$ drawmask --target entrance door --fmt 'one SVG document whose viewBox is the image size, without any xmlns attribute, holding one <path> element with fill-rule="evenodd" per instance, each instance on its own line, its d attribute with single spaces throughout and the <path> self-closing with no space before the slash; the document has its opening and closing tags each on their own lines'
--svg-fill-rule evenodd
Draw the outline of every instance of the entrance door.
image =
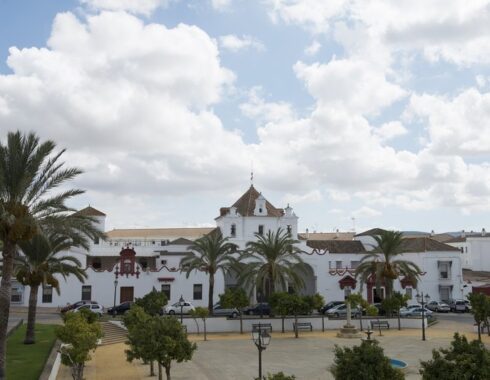
<svg viewBox="0 0 490 380">
<path fill-rule="evenodd" d="M 121 287 L 120 290 L 120 303 L 131 301 L 135 300 L 134 299 L 134 287 Z"/>
<path fill-rule="evenodd" d="M 380 289 L 380 293 L 379 296 L 377 290 L 374 286 L 373 291 L 373 302 L 376 303 L 383 302 L 381 301 L 385 298 L 384 291 L 385 290 L 383 287 Z"/>
</svg>

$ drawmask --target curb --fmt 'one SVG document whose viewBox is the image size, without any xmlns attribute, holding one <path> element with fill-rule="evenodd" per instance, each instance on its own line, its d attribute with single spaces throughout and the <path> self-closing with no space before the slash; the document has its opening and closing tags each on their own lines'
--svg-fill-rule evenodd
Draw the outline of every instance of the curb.
<svg viewBox="0 0 490 380">
<path fill-rule="evenodd" d="M 57 376 L 61 362 L 61 357 L 58 351 L 61 343 L 58 339 L 54 343 L 49 355 L 47 359 L 43 370 L 38 380 L 55 380 Z"/>
<path fill-rule="evenodd" d="M 17 330 L 23 323 L 23 319 L 19 320 L 17 324 L 7 332 L 7 338 Z"/>
</svg>

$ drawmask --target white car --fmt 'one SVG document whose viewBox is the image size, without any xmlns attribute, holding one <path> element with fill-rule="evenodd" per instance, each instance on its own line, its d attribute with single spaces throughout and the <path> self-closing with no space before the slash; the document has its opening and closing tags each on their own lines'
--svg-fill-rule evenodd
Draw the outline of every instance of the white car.
<svg viewBox="0 0 490 380">
<path fill-rule="evenodd" d="M 174 303 L 174 304 L 167 306 L 163 309 L 163 313 L 166 314 L 172 315 L 179 314 L 181 313 L 181 307 L 178 302 Z M 182 314 L 188 314 L 192 311 L 196 309 L 195 308 L 190 302 L 185 301 L 183 306 L 182 308 Z"/>
<path fill-rule="evenodd" d="M 100 316 L 102 316 L 104 312 L 104 310 L 102 306 L 98 304 L 94 303 L 90 304 L 88 304 L 82 305 L 74 309 L 73 312 L 78 312 L 83 309 L 87 309 Z"/>
<path fill-rule="evenodd" d="M 345 304 L 341 304 L 336 306 L 326 311 L 327 316 L 332 317 L 338 318 L 341 317 L 346 317 L 347 315 L 347 305 Z M 358 308 L 352 308 L 351 311 L 351 317 L 358 318 L 361 312 Z"/>
<path fill-rule="evenodd" d="M 422 307 L 414 307 L 414 308 L 402 310 L 400 310 L 400 316 L 405 317 L 417 316 L 421 316 L 423 311 Z M 428 317 L 432 315 L 433 313 L 432 311 L 424 307 L 424 315 Z"/>
</svg>

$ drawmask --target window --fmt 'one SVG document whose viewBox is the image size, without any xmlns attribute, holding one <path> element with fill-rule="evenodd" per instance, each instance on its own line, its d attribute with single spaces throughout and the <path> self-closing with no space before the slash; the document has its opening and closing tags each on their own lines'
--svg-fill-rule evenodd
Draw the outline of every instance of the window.
<svg viewBox="0 0 490 380">
<path fill-rule="evenodd" d="M 202 300 L 202 284 L 194 284 L 193 289 L 193 299 L 196 300 Z"/>
<path fill-rule="evenodd" d="M 290 236 L 292 233 L 292 226 L 291 225 L 287 225 L 287 232 Z"/>
<path fill-rule="evenodd" d="M 22 289 L 21 287 L 13 286 L 11 292 L 11 302 L 14 303 L 21 303 L 22 301 Z"/>
<path fill-rule="evenodd" d="M 169 284 L 162 284 L 161 286 L 161 290 L 164 295 L 165 293 L 165 297 L 166 295 L 168 302 L 171 298 L 171 285 Z"/>
<path fill-rule="evenodd" d="M 92 290 L 90 285 L 84 285 L 82 286 L 81 299 L 83 301 L 90 301 L 91 299 L 91 290 Z"/>
<path fill-rule="evenodd" d="M 231 230 L 230 233 L 231 237 L 236 237 L 236 224 L 232 224 L 231 226 Z"/>
<path fill-rule="evenodd" d="M 464 253 L 464 247 L 461 247 L 460 249 L 461 253 Z"/>
<path fill-rule="evenodd" d="M 95 237 L 94 240 L 93 239 L 95 245 L 98 245 L 99 243 L 99 238 L 97 237 Z"/>
<path fill-rule="evenodd" d="M 263 209 L 261 208 L 259 208 L 259 213 L 262 213 L 263 211 Z"/>
<path fill-rule="evenodd" d="M 443 301 L 447 301 L 451 299 L 453 297 L 450 297 L 451 293 L 451 288 L 448 286 L 441 286 L 440 289 L 440 299 Z"/>
<path fill-rule="evenodd" d="M 45 303 L 52 303 L 52 286 L 48 286 L 43 286 L 42 298 L 42 302 Z"/>
<path fill-rule="evenodd" d="M 408 287 L 405 289 L 405 293 L 406 295 L 409 299 L 413 299 L 412 290 L 414 290 L 410 287 Z"/>
<path fill-rule="evenodd" d="M 342 261 L 336 261 L 336 269 L 341 269 L 342 267 Z"/>
<path fill-rule="evenodd" d="M 258 228 L 258 233 L 259 235 L 263 235 L 264 233 L 264 225 L 259 225 Z"/>
<path fill-rule="evenodd" d="M 450 266 L 448 262 L 439 262 L 439 269 L 440 279 L 448 279 L 450 278 L 449 273 Z"/>
<path fill-rule="evenodd" d="M 140 264 L 143 270 L 146 270 L 148 267 L 148 261 L 145 259 L 141 259 L 140 262 Z"/>
<path fill-rule="evenodd" d="M 351 261 L 351 269 L 357 269 L 357 268 L 359 265 L 360 261 Z"/>
<path fill-rule="evenodd" d="M 335 269 L 334 262 L 333 261 L 329 261 L 329 269 Z"/>
</svg>

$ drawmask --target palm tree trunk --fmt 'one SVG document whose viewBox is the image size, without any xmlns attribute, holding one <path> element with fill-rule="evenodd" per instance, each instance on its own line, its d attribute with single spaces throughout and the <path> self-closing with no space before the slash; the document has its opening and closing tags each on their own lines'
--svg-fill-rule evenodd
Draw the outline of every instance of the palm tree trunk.
<svg viewBox="0 0 490 380">
<path fill-rule="evenodd" d="M 477 323 L 478 335 L 478 341 L 481 342 L 481 322 L 479 322 Z"/>
<path fill-rule="evenodd" d="M 209 283 L 208 302 L 208 306 L 209 314 L 212 315 L 213 315 L 213 305 L 214 285 L 214 275 L 213 273 L 209 273 Z"/>
<path fill-rule="evenodd" d="M 39 285 L 31 285 L 29 300 L 28 313 L 28 317 L 25 337 L 24 344 L 35 344 L 35 326 L 36 314 L 38 294 Z"/>
<path fill-rule="evenodd" d="M 3 270 L 0 288 L 0 380 L 4 380 L 6 376 L 5 370 L 6 364 L 6 344 L 8 320 L 10 308 L 11 292 L 11 279 L 13 272 L 13 262 L 15 251 L 15 245 L 7 239 L 3 251 Z"/>
</svg>

